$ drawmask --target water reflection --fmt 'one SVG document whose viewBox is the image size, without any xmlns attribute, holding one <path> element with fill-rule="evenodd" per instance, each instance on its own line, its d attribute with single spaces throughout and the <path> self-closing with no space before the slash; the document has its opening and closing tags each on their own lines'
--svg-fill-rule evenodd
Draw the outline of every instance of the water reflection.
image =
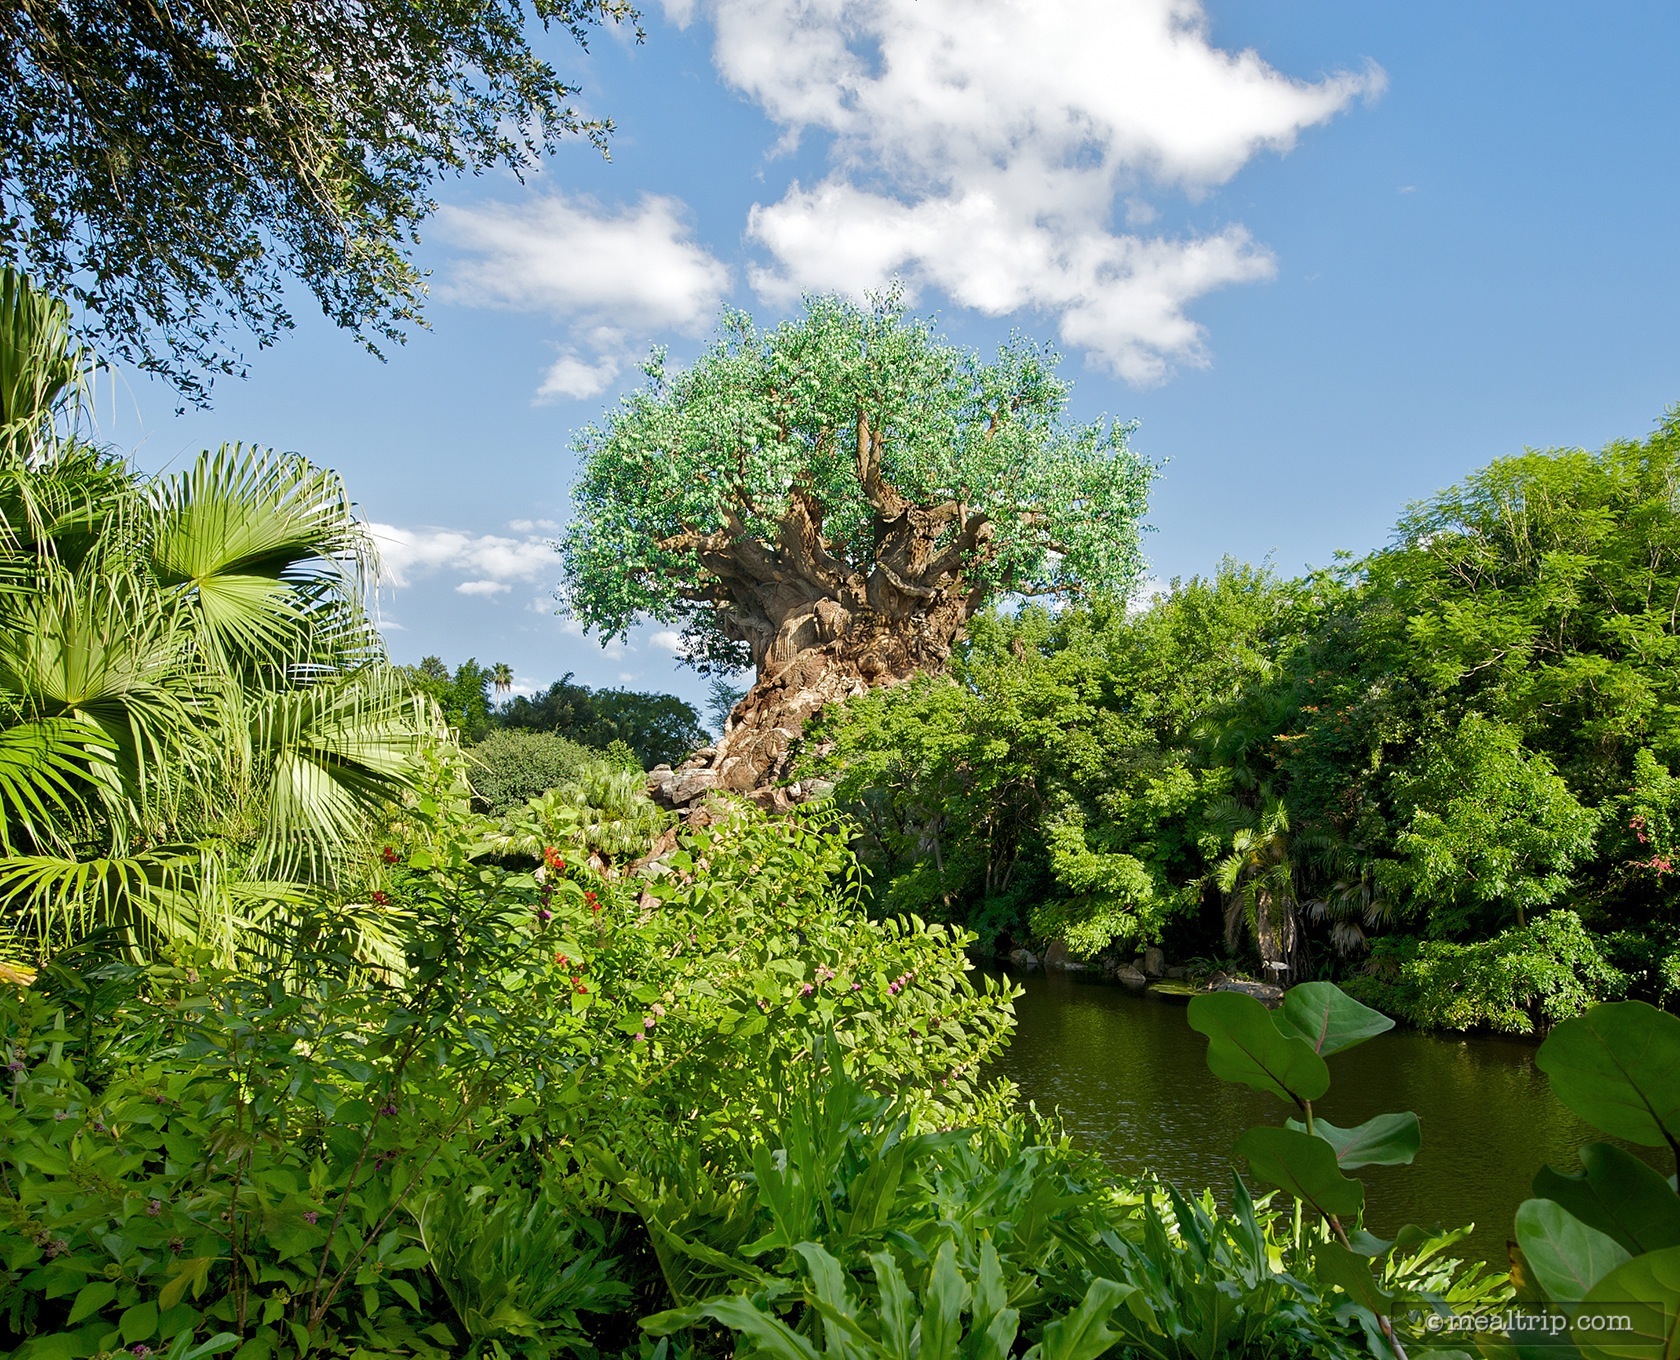
<svg viewBox="0 0 1680 1360">
<path fill-rule="evenodd" d="M 1281 1124 L 1290 1111 L 1272 1097 L 1218 1081 L 1205 1066 L 1205 1041 L 1187 1025 L 1183 1000 L 1143 994 L 1077 976 L 1032 974 L 1013 979 L 1027 989 L 1017 1004 L 1018 1036 L 998 1066 L 1041 1111 L 1058 1107 L 1067 1129 L 1124 1175 L 1151 1170 L 1186 1187 L 1229 1186 L 1232 1144 L 1243 1128 L 1256 1123 Z M 1390 1033 L 1330 1059 L 1332 1090 L 1316 1109 L 1344 1127 L 1386 1111 L 1411 1109 L 1420 1116 L 1424 1145 L 1413 1167 L 1365 1169 L 1368 1227 L 1385 1236 L 1407 1223 L 1476 1223 L 1470 1247 L 1490 1261 L 1503 1261 L 1513 1215 L 1542 1163 L 1577 1170 L 1576 1146 L 1601 1137 L 1556 1100 L 1534 1062 L 1535 1045 L 1515 1040 Z"/>
</svg>

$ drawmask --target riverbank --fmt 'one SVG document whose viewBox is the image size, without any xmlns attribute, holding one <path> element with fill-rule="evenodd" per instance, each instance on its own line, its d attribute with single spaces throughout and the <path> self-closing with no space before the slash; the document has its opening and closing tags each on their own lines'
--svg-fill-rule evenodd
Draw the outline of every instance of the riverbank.
<svg viewBox="0 0 1680 1360">
<path fill-rule="evenodd" d="M 1006 971 L 1026 991 L 1016 1004 L 1019 1029 L 995 1071 L 1016 1081 L 1024 1101 L 1059 1113 L 1064 1126 L 1122 1176 L 1152 1171 L 1188 1189 L 1210 1186 L 1225 1199 L 1233 1167 L 1232 1145 L 1241 1129 L 1256 1123 L 1281 1124 L 1290 1112 L 1271 1097 L 1216 1080 L 1205 1066 L 1205 1042 L 1187 1024 L 1181 996 L 1134 990 L 1083 973 Z M 1476 1224 L 1465 1251 L 1502 1266 L 1514 1214 L 1542 1163 L 1577 1171 L 1577 1145 L 1602 1138 L 1558 1101 L 1534 1065 L 1535 1044 L 1519 1038 L 1395 1031 L 1330 1060 L 1335 1082 L 1319 1113 L 1344 1127 L 1386 1110 L 1413 1110 L 1423 1126 L 1423 1147 L 1413 1166 L 1362 1171 L 1368 1194 L 1367 1227 L 1385 1238 L 1404 1224 Z"/>
</svg>

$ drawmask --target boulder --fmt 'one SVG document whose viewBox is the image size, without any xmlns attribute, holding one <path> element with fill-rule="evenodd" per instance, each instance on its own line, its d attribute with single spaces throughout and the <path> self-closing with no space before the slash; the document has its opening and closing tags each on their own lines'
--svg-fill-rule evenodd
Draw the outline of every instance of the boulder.
<svg viewBox="0 0 1680 1360">
<path fill-rule="evenodd" d="M 1142 989 L 1148 986 L 1148 978 L 1142 971 L 1130 964 L 1124 964 L 1115 970 L 1114 978 L 1129 988 Z"/>
<path fill-rule="evenodd" d="M 1026 970 L 1030 970 L 1039 966 L 1039 958 L 1026 949 L 1018 947 L 1009 953 L 1010 965 Z"/>
<path fill-rule="evenodd" d="M 1159 947 L 1151 947 L 1146 950 L 1144 955 L 1143 970 L 1150 977 L 1162 977 L 1165 973 L 1165 960 L 1164 953 Z"/>
<path fill-rule="evenodd" d="M 1210 984 L 1208 990 L 1237 992 L 1254 997 L 1270 1008 L 1281 1004 L 1284 992 L 1283 988 L 1269 984 L 1243 979 L 1226 978 L 1216 985 Z"/>
<path fill-rule="evenodd" d="M 661 787 L 661 792 L 668 803 L 679 807 L 687 804 L 716 788 L 718 784 L 717 772 L 710 769 L 693 769 L 677 773 Z"/>
<path fill-rule="evenodd" d="M 1188 974 L 1187 968 L 1180 966 L 1168 966 L 1164 972 L 1164 976 L 1169 979 L 1176 980 L 1181 980 L 1186 978 Z"/>
<path fill-rule="evenodd" d="M 1069 965 L 1069 954 L 1065 940 L 1058 938 L 1051 941 L 1046 948 L 1043 958 L 1043 966 L 1047 969 L 1066 969 Z"/>
</svg>

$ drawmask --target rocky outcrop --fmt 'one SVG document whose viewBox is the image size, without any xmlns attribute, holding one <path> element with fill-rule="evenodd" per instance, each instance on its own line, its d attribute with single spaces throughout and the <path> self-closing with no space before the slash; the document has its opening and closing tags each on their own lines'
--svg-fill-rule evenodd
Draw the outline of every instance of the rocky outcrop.
<svg viewBox="0 0 1680 1360">
<path fill-rule="evenodd" d="M 1012 950 L 1008 956 L 1010 964 L 1014 967 L 1029 971 L 1039 966 L 1039 958 L 1027 949 L 1018 947 Z"/>
<path fill-rule="evenodd" d="M 1149 979 L 1141 970 L 1130 964 L 1122 964 L 1115 970 L 1113 977 L 1127 987 L 1139 990 L 1146 988 L 1149 983 Z"/>
<path fill-rule="evenodd" d="M 1221 991 L 1236 992 L 1251 996 L 1269 1007 L 1275 1007 L 1281 1003 L 1285 989 L 1274 985 L 1241 978 L 1232 978 L 1222 973 L 1216 973 L 1207 985 L 1206 990 L 1212 992 Z"/>
</svg>

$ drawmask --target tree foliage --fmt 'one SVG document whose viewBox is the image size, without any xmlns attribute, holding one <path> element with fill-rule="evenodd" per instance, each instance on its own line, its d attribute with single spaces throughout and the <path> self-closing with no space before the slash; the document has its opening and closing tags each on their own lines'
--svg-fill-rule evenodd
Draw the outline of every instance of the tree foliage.
<svg viewBox="0 0 1680 1360">
<path fill-rule="evenodd" d="M 515 696 L 494 713 L 494 722 L 507 729 L 547 732 L 601 751 L 621 742 L 645 770 L 661 763 L 674 765 L 706 742 L 706 735 L 694 706 L 673 695 L 612 688 L 593 689 L 573 682 L 570 672 L 534 696 Z"/>
<path fill-rule="evenodd" d="M 188 396 L 203 397 L 213 374 L 238 372 L 242 362 L 226 331 L 232 321 L 265 347 L 293 324 L 284 291 L 292 279 L 306 285 L 329 319 L 370 344 L 398 340 L 418 315 L 425 284 L 411 257 L 418 223 L 433 210 L 430 187 L 443 174 L 522 166 L 572 133 L 601 141 L 609 125 L 580 117 L 569 103 L 575 93 L 533 48 L 526 28 L 530 18 L 584 41 L 592 24 L 634 18 L 633 8 L 617 0 L 466 0 L 443 4 L 190 0 L 161 5 L 29 0 L 0 12 L 0 255 L 74 301 L 103 352 L 168 376 Z"/>
<path fill-rule="evenodd" d="M 1680 925 L 1674 889 L 1680 821 L 1680 652 L 1680 499 L 1680 416 L 1668 416 L 1649 439 L 1502 459 L 1405 513 L 1389 547 L 1289 583 L 1227 566 L 1212 580 L 1181 583 L 1141 612 L 1077 608 L 1052 619 L 1029 612 L 975 626 L 953 669 L 957 684 L 917 686 L 852 702 L 821 729 L 840 799 L 859 813 L 866 856 L 885 873 L 885 901 L 933 903 L 956 919 L 1068 943 L 1085 954 L 1162 942 L 1183 954 L 1243 950 L 1303 967 L 1371 971 L 1370 986 L 1387 988 L 1403 965 L 1409 982 L 1390 997 L 1412 1019 L 1434 1024 L 1545 1025 L 1624 985 L 1656 1000 L 1680 992 Z M 999 894 L 998 862 L 1008 863 L 1019 898 Z"/>
<path fill-rule="evenodd" d="M 1075 427 L 1064 420 L 1068 391 L 1049 352 L 1018 340 L 988 362 L 941 341 L 927 322 L 911 319 L 890 296 L 868 310 L 834 298 L 812 299 L 804 316 L 763 334 L 740 314 L 726 316 L 721 337 L 689 370 L 672 373 L 659 355 L 648 365 L 648 384 L 577 440 L 584 468 L 574 490 L 577 512 L 561 544 L 568 605 L 588 626 L 614 636 L 645 615 L 683 627 L 688 657 L 702 668 L 738 669 L 762 662 L 789 616 L 817 599 L 835 600 L 856 617 L 925 614 L 939 597 L 958 602 L 962 619 L 998 593 L 1077 594 L 1094 590 L 1129 591 L 1140 573 L 1136 534 L 1151 470 L 1126 447 L 1127 426 L 1103 422 Z"/>
</svg>

